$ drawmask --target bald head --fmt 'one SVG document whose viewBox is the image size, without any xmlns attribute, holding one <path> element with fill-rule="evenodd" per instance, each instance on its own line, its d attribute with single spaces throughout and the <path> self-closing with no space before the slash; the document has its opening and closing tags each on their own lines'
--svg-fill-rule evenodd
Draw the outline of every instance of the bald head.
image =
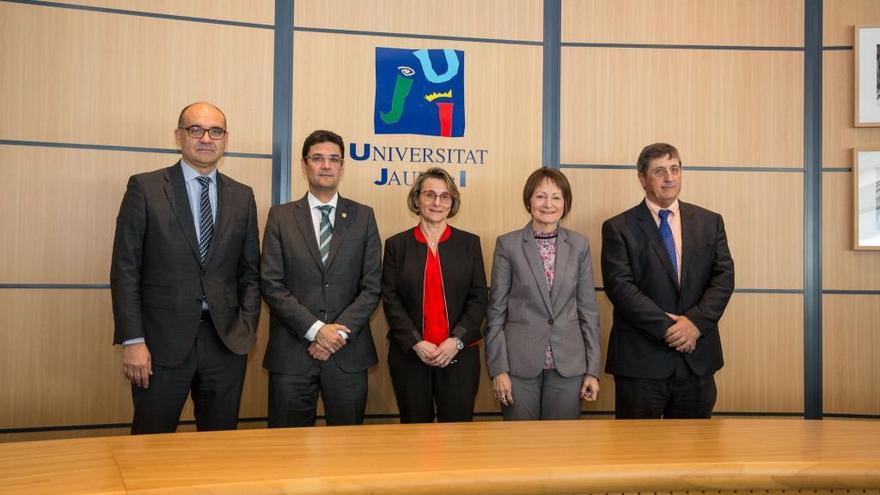
<svg viewBox="0 0 880 495">
<path fill-rule="evenodd" d="M 194 115 L 203 115 L 207 112 L 213 113 L 214 112 L 218 113 L 222 118 L 224 129 L 226 126 L 226 116 L 219 108 L 208 102 L 196 102 L 186 106 L 181 110 L 178 121 L 178 127 L 181 128 L 186 127 L 187 120 L 192 121 Z"/>
</svg>

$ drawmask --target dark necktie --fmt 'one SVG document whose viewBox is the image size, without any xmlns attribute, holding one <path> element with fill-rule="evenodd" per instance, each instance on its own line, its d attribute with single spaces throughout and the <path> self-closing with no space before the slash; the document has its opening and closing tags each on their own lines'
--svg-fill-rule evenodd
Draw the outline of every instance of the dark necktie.
<svg viewBox="0 0 880 495">
<path fill-rule="evenodd" d="M 199 251 L 201 263 L 204 263 L 213 236 L 214 228 L 213 215 L 209 195 L 209 186 L 212 181 L 211 177 L 199 176 L 197 179 L 201 185 L 199 219 Z"/>
<path fill-rule="evenodd" d="M 660 219 L 659 232 L 665 246 L 673 267 L 673 271 L 677 274 L 677 259 L 675 245 L 672 230 L 668 222 L 668 217 L 671 212 L 665 209 L 659 211 L 658 214 Z"/>
<path fill-rule="evenodd" d="M 329 254 L 330 241 L 332 236 L 333 229 L 329 217 L 333 207 L 330 205 L 323 205 L 317 207 L 322 214 L 319 227 L 319 247 L 322 263 L 326 266 Z"/>
</svg>

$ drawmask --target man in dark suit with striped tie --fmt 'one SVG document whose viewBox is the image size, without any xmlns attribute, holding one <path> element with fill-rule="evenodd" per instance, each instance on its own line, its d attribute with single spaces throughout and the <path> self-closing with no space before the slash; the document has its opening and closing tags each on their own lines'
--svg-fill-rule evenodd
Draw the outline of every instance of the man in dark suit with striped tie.
<svg viewBox="0 0 880 495">
<path fill-rule="evenodd" d="M 337 190 L 344 171 L 344 142 L 340 136 L 330 131 L 318 130 L 307 136 L 302 148 L 301 168 L 310 189 L 300 200 L 272 207 L 264 235 L 261 271 L 263 297 L 270 310 L 270 335 L 263 365 L 269 372 L 268 427 L 311 426 L 316 422 L 317 395 L 321 394 L 327 425 L 362 424 L 367 394 L 367 369 L 378 362 L 369 320 L 379 301 L 381 275 L 379 234 L 372 209 L 340 196 Z"/>
<path fill-rule="evenodd" d="M 187 396 L 192 394 L 197 430 L 236 429 L 247 354 L 254 345 L 260 310 L 259 275 L 259 245 L 256 206 L 252 189 L 218 172 L 217 166 L 224 153 L 228 138 L 225 115 L 215 106 L 201 101 L 183 108 L 174 134 L 183 157 L 171 167 L 131 176 L 117 218 L 110 279 L 115 325 L 114 343 L 123 345 L 123 371 L 132 384 L 134 410 L 132 434 L 174 432 Z"/>
<path fill-rule="evenodd" d="M 601 262 L 605 292 L 614 306 L 613 320 L 606 361 L 606 371 L 615 377 L 615 410 L 617 418 L 709 418 L 717 396 L 714 374 L 723 364 L 718 324 L 734 289 L 734 265 L 727 243 L 723 220 L 720 214 L 677 200 L 681 189 L 682 167 L 678 150 L 670 144 L 656 143 L 644 148 L 638 158 L 637 174 L 646 196 L 642 203 L 604 222 L 602 229 L 603 244 Z"/>
</svg>

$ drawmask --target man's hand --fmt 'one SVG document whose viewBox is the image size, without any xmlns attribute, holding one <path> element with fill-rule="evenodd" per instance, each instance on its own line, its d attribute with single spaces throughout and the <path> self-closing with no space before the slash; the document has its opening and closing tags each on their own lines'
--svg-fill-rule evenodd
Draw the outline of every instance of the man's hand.
<svg viewBox="0 0 880 495">
<path fill-rule="evenodd" d="M 701 334 L 699 330 L 686 316 L 681 315 L 667 314 L 676 322 L 667 329 L 665 336 L 666 343 L 671 347 L 675 348 L 676 352 L 691 353 L 695 349 L 697 340 Z"/>
<path fill-rule="evenodd" d="M 340 335 L 340 331 L 346 334 L 350 333 L 350 330 L 344 325 L 332 323 L 329 323 L 322 326 L 315 335 L 315 341 L 325 349 L 331 353 L 335 353 L 346 344 L 346 339 Z"/>
<path fill-rule="evenodd" d="M 457 342 L 454 337 L 450 337 L 437 346 L 437 353 L 434 358 L 429 364 L 438 367 L 446 367 L 454 358 L 458 354 Z"/>
<path fill-rule="evenodd" d="M 152 375 L 151 355 L 145 343 L 137 343 L 123 346 L 123 372 L 127 379 L 136 386 L 146 389 L 149 385 L 149 376 Z"/>
<path fill-rule="evenodd" d="M 412 348 L 417 355 L 425 364 L 430 365 L 436 356 L 438 351 L 436 345 L 425 340 L 421 340 Z"/>
<path fill-rule="evenodd" d="M 582 399 L 589 401 L 593 401 L 597 400 L 598 396 L 599 388 L 599 382 L 597 378 L 588 374 L 584 376 L 580 395 Z"/>
<path fill-rule="evenodd" d="M 308 349 L 309 354 L 315 359 L 321 361 L 327 361 L 332 354 L 331 352 L 322 346 L 316 341 L 311 343 Z"/>
</svg>

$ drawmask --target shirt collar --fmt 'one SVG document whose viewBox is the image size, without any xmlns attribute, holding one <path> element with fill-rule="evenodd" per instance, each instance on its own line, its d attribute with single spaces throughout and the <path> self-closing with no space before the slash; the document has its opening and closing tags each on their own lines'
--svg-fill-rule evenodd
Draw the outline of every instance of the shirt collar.
<svg viewBox="0 0 880 495">
<path fill-rule="evenodd" d="M 188 183 L 196 179 L 202 175 L 194 169 L 188 162 L 181 158 L 180 163 L 182 170 L 185 182 Z M 216 168 L 206 176 L 211 178 L 212 182 L 216 184 L 216 178 L 217 170 Z"/>
<path fill-rule="evenodd" d="M 667 208 L 662 208 L 658 205 L 652 202 L 646 197 L 645 202 L 649 209 L 651 213 L 655 218 L 659 218 L 659 210 L 665 209 L 670 211 L 674 217 L 678 215 L 680 205 L 679 204 L 679 200 L 675 199 L 673 203 Z"/>
<path fill-rule="evenodd" d="M 324 203 L 319 200 L 309 191 L 307 194 L 307 199 L 310 209 L 314 209 L 319 206 L 328 205 L 332 206 L 334 210 L 336 209 L 339 197 L 338 192 L 334 193 L 333 197 L 326 203 Z"/>
</svg>

